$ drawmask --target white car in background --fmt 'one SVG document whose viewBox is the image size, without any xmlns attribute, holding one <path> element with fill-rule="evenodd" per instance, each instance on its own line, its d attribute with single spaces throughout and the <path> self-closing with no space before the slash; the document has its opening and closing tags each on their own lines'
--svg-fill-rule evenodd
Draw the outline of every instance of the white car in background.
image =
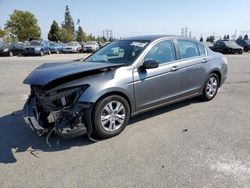
<svg viewBox="0 0 250 188">
<path fill-rule="evenodd" d="M 99 44 L 95 41 L 90 41 L 86 42 L 86 43 L 83 48 L 83 52 L 97 52 L 95 51 L 99 50 Z"/>
<path fill-rule="evenodd" d="M 81 51 L 82 47 L 78 42 L 72 41 L 74 42 L 70 42 L 66 44 L 63 50 L 64 53 L 77 53 Z"/>
</svg>

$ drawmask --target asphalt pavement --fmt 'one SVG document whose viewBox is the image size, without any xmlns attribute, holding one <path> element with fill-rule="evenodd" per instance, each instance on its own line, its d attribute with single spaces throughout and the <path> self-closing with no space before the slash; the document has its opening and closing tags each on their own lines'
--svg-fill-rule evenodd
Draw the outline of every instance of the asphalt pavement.
<svg viewBox="0 0 250 188">
<path fill-rule="evenodd" d="M 62 54 L 39 57 L 0 57 L 0 166 L 0 187 L 92 187 L 96 188 L 113 187 L 193 187 L 250 187 L 250 53 L 241 55 L 228 55 L 229 76 L 226 82 L 219 91 L 215 99 L 209 102 L 202 102 L 196 98 L 158 109 L 133 118 L 122 134 L 114 138 L 97 142 L 90 141 L 86 136 L 64 141 L 53 136 L 50 140 L 52 147 L 47 146 L 44 137 L 38 137 L 26 126 L 21 117 L 21 110 L 29 91 L 29 87 L 21 83 L 25 77 L 35 68 L 45 62 L 53 62 L 66 61 L 81 58 L 84 54 Z"/>
</svg>

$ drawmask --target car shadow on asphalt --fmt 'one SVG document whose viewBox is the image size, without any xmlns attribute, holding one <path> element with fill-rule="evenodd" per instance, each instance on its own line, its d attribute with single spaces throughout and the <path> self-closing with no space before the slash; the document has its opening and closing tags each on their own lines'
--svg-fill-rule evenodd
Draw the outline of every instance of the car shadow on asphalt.
<svg viewBox="0 0 250 188">
<path fill-rule="evenodd" d="M 87 136 L 70 139 L 66 140 L 62 139 L 59 139 L 55 136 L 50 137 L 50 141 L 51 147 L 46 144 L 46 137 L 39 137 L 31 131 L 29 127 L 25 123 L 22 116 L 22 110 L 16 112 L 2 117 L 0 119 L 0 163 L 15 163 L 17 160 L 14 155 L 16 153 L 29 151 L 28 152 L 36 158 L 36 151 L 53 152 L 69 149 L 76 146 L 80 147 L 90 145 L 96 142 L 89 140 Z M 140 121 L 156 116 L 160 115 L 167 112 L 176 110 L 194 103 L 198 103 L 201 101 L 195 98 L 181 102 L 144 113 L 138 116 L 134 117 L 130 120 L 129 125 L 132 125 Z"/>
<path fill-rule="evenodd" d="M 50 148 L 46 142 L 46 137 L 40 137 L 33 133 L 29 127 L 26 124 L 23 119 L 22 115 L 16 115 L 10 114 L 0 118 L 0 163 L 14 163 L 17 161 L 14 155 L 16 153 L 28 151 L 32 155 L 36 158 L 36 151 L 53 152 L 69 149 L 72 147 L 79 146 L 79 147 L 87 145 L 94 143 L 95 142 L 91 141 L 86 137 L 80 137 L 72 139 L 66 140 L 62 139 L 58 139 L 57 137 L 52 135 L 49 140 L 51 145 Z M 22 114 L 22 110 L 15 112 L 15 114 Z"/>
</svg>

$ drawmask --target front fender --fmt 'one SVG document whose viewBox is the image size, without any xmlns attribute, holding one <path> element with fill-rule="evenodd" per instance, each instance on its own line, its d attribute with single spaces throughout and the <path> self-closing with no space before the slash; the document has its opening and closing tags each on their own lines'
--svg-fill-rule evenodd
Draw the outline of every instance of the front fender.
<svg viewBox="0 0 250 188">
<path fill-rule="evenodd" d="M 91 86 L 82 94 L 78 100 L 80 101 L 78 102 L 91 103 L 95 103 L 103 96 L 109 94 L 115 93 L 119 95 L 119 94 L 124 96 L 128 99 L 131 106 L 131 112 L 133 112 L 135 110 L 134 99 L 133 95 L 134 91 L 133 84 L 128 84 L 130 85 L 126 85 L 126 88 L 116 87 L 111 87 L 103 89 L 97 90 L 95 89 L 97 88 L 91 88 Z"/>
<path fill-rule="evenodd" d="M 120 93 L 126 96 L 130 101 L 131 102 L 133 98 L 134 97 L 130 94 L 133 93 L 133 89 L 132 84 L 130 86 L 126 86 L 129 88 L 127 88 L 128 90 L 118 87 L 112 87 L 104 89 L 97 91 L 92 89 L 91 87 L 89 88 L 80 96 L 79 101 L 81 102 L 85 102 L 94 103 L 100 98 L 104 95 L 108 94 L 109 93 Z"/>
</svg>

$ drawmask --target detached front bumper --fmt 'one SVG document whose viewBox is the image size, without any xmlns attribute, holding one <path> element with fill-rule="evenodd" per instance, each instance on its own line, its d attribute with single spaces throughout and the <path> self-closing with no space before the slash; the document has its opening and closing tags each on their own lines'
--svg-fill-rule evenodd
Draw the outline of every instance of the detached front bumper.
<svg viewBox="0 0 250 188">
<path fill-rule="evenodd" d="M 73 125 L 71 125 L 67 122 L 69 121 L 65 121 L 61 118 L 64 116 L 69 116 L 69 112 L 65 111 L 56 111 L 52 112 L 46 117 L 41 113 L 37 107 L 37 102 L 35 97 L 30 97 L 26 102 L 24 108 L 23 107 L 24 115 L 24 119 L 27 125 L 39 136 L 41 136 L 47 134 L 52 130 L 56 130 L 56 134 L 57 132 L 60 137 L 67 139 L 68 138 L 72 138 L 80 136 L 88 133 L 88 130 L 84 122 L 83 124 L 82 117 L 83 113 L 80 115 L 79 113 L 79 119 L 82 119 Z M 84 106 L 78 106 L 78 108 L 84 108 Z M 71 108 L 70 112 L 74 111 Z"/>
</svg>

